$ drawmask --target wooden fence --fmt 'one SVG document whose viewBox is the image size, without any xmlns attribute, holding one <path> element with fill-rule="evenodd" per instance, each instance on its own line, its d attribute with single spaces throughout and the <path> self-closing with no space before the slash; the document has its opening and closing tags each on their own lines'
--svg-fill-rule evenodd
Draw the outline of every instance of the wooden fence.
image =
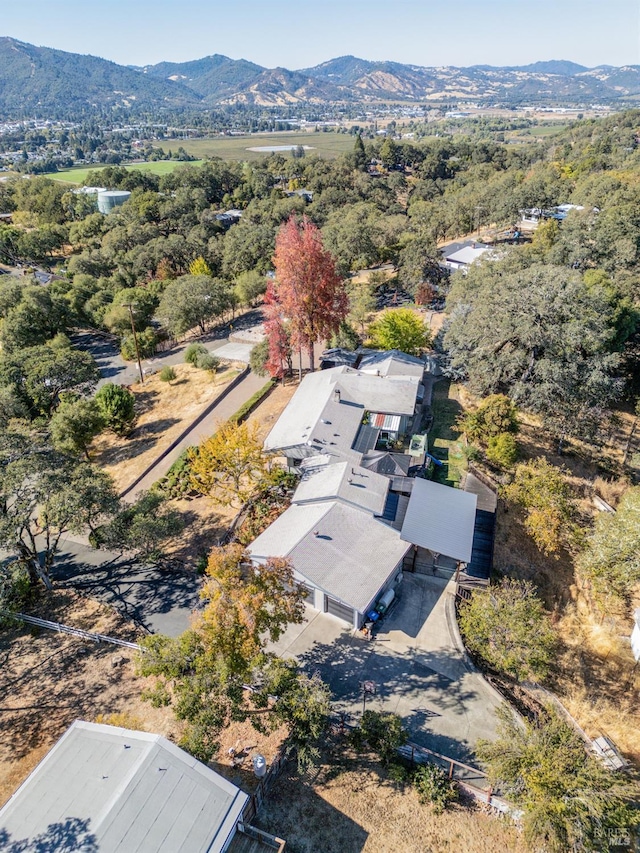
<svg viewBox="0 0 640 853">
<path fill-rule="evenodd" d="M 257 814 L 267 794 L 286 762 L 286 757 L 284 752 L 278 752 L 269 766 L 265 775 L 258 783 L 256 790 L 251 796 L 245 807 L 243 814 L 243 821 L 248 824 Z"/>
</svg>

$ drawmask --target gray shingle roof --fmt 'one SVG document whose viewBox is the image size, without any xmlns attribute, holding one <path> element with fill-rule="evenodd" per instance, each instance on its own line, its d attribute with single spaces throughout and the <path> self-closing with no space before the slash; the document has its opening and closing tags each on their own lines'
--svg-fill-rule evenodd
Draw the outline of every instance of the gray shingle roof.
<svg viewBox="0 0 640 853">
<path fill-rule="evenodd" d="M 51 824 L 63 824 L 73 818 L 87 821 L 87 833 L 100 853 L 215 853 L 223 849 L 241 814 L 248 797 L 228 781 L 159 735 L 76 721 L 54 746 L 0 812 L 0 829 L 9 833 L 12 843 L 47 833 Z M 86 839 L 87 849 L 95 849 Z"/>
<path fill-rule="evenodd" d="M 471 560 L 477 500 L 477 495 L 430 481 L 417 478 L 413 481 L 412 491 L 400 537 L 407 542 L 420 546 L 439 554 L 467 563 Z"/>
<path fill-rule="evenodd" d="M 302 477 L 293 498 L 294 503 L 305 503 L 314 501 L 338 499 L 378 515 L 383 512 L 390 482 L 388 478 L 347 462 L 337 462 L 330 464 L 326 457 L 315 457 L 303 462 L 301 466 L 303 470 Z"/>
<path fill-rule="evenodd" d="M 365 350 L 358 367 L 359 371 L 370 373 L 378 373 L 382 376 L 395 375 L 414 376 L 421 380 L 425 367 L 425 360 L 394 349 L 387 351 Z"/>
<path fill-rule="evenodd" d="M 320 503 L 291 506 L 262 534 L 247 548 L 256 560 L 274 556 L 289 557 L 297 574 L 332 597 L 362 612 L 368 607 L 392 574 L 408 550 L 409 545 L 401 540 L 398 532 L 368 513 L 338 501 L 325 501 Z"/>
<path fill-rule="evenodd" d="M 343 366 L 309 374 L 305 377 L 287 406 L 265 440 L 264 446 L 266 451 L 286 451 L 291 448 L 297 448 L 299 458 L 316 453 L 326 453 L 354 458 L 350 451 L 365 410 L 401 415 L 414 413 L 420 381 L 417 376 L 382 376 L 364 373 Z"/>
</svg>

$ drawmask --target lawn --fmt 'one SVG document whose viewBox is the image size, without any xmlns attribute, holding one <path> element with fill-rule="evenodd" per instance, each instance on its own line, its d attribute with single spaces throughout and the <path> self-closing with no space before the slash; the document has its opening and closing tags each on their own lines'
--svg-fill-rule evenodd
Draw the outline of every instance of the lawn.
<svg viewBox="0 0 640 853">
<path fill-rule="evenodd" d="M 462 438 L 454 428 L 455 421 L 462 410 L 458 395 L 458 387 L 447 380 L 442 380 L 434 385 L 432 402 L 433 424 L 429 432 L 429 452 L 437 459 L 445 463 L 441 466 L 436 465 L 433 477 L 435 481 L 445 484 L 458 487 L 466 467 L 466 460 Z"/>
<path fill-rule="evenodd" d="M 45 176 L 57 181 L 74 184 L 83 185 L 85 182 L 88 174 L 92 171 L 99 171 L 108 167 L 99 165 L 87 167 L 76 167 L 46 174 Z M 157 161 L 127 164 L 123 164 L 126 169 L 132 171 L 147 171 L 157 175 L 164 175 L 172 172 L 178 167 L 186 164 L 182 161 L 162 161 Z M 188 165 L 198 166 L 202 164 L 202 160 L 192 161 Z"/>
<path fill-rule="evenodd" d="M 225 160 L 258 160 L 268 155 L 269 152 L 250 151 L 249 148 L 272 146 L 308 146 L 311 150 L 306 151 L 307 156 L 318 155 L 329 158 L 334 158 L 347 151 L 353 150 L 354 140 L 351 135 L 328 132 L 283 132 L 281 133 L 263 133 L 238 136 L 228 136 L 206 139 L 179 140 L 180 145 L 192 156 L 203 157 L 219 157 Z M 163 144 L 164 150 L 175 149 L 177 140 L 169 140 Z M 283 156 L 290 156 L 289 151 L 282 151 Z"/>
</svg>

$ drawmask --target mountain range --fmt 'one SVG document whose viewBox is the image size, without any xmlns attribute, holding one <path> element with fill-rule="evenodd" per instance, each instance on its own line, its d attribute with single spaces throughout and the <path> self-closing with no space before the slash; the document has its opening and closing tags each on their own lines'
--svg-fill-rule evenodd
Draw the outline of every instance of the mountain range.
<svg viewBox="0 0 640 853">
<path fill-rule="evenodd" d="M 266 68 L 246 60 L 236 60 L 217 54 L 185 63 L 164 62 L 142 67 L 123 66 L 100 58 L 31 45 L 8 37 L 0 37 L 0 115 L 8 119 L 34 115 L 53 118 L 61 114 L 88 114 L 119 109 L 132 112 L 153 109 L 207 109 L 219 105 L 242 104 L 270 107 L 304 104 L 324 105 L 337 102 L 368 103 L 395 101 L 420 103 L 461 101 L 482 104 L 533 105 L 606 103 L 612 105 L 628 105 L 640 96 L 640 65 L 590 68 L 565 60 L 541 62 L 519 67 L 501 67 L 478 65 L 466 68 L 450 67 L 426 67 L 395 62 L 373 62 L 351 56 L 339 57 L 306 69 Z"/>
</svg>

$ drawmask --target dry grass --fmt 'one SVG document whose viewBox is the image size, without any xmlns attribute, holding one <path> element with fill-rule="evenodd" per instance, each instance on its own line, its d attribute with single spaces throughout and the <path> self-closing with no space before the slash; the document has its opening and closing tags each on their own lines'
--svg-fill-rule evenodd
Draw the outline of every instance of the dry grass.
<svg viewBox="0 0 640 853">
<path fill-rule="evenodd" d="M 574 565 L 574 554 L 564 550 L 547 557 L 539 551 L 525 530 L 521 513 L 515 508 L 499 501 L 494 556 L 494 568 L 507 575 L 532 580 L 550 613 L 559 641 L 559 650 L 548 685 L 591 738 L 607 733 L 627 756 L 640 762 L 640 715 L 638 708 L 640 674 L 633 672 L 634 662 L 627 637 L 630 630 L 629 612 L 608 612 L 606 620 L 601 624 L 599 615 L 592 613 Z M 576 500 L 579 524 L 587 530 L 598 512 L 592 500 L 597 493 L 615 508 L 629 484 L 626 478 L 614 479 L 602 476 L 600 466 L 591 447 L 573 441 L 562 456 L 558 456 L 556 444 L 546 431 L 538 418 L 520 413 L 520 431 L 518 439 L 522 460 L 541 457 L 566 470 L 566 479 Z M 619 421 L 603 454 L 613 463 L 620 463 L 630 428 L 631 416 L 619 412 Z M 478 401 L 464 388 L 460 388 L 459 400 L 465 410 L 476 406 Z"/>
<path fill-rule="evenodd" d="M 185 527 L 182 533 L 164 546 L 163 551 L 170 558 L 187 566 L 193 566 L 197 561 L 210 552 L 230 525 L 237 513 L 237 508 L 218 504 L 209 497 L 201 496 L 170 500 L 170 506 L 180 512 L 185 522 Z"/>
<path fill-rule="evenodd" d="M 158 374 L 148 377 L 143 385 L 137 384 L 130 387 L 136 397 L 136 408 L 137 418 L 134 431 L 125 439 L 106 432 L 97 437 L 91 448 L 92 460 L 111 475 L 118 491 L 122 491 L 138 477 L 164 449 L 168 447 L 197 416 L 208 405 L 217 397 L 237 374 L 235 369 L 226 370 L 212 377 L 211 373 L 185 364 L 174 367 L 177 377 L 172 383 L 161 381 Z"/>
<path fill-rule="evenodd" d="M 571 604 L 555 626 L 562 645 L 553 676 L 553 688 L 567 709 L 592 738 L 607 733 L 627 756 L 640 763 L 640 708 L 638 704 L 640 685 L 640 673 L 634 669 L 634 659 L 627 639 L 620 636 L 611 620 L 599 624 L 583 604 Z"/>
<path fill-rule="evenodd" d="M 354 755 L 342 742 L 327 749 L 317 770 L 300 778 L 289 764 L 275 783 L 256 821 L 259 828 L 285 839 L 289 853 L 444 853 L 452 850 L 458 853 L 523 853 L 527 849 L 518 831 L 500 819 L 484 813 L 473 805 L 457 805 L 439 817 L 427 806 L 421 805 L 414 790 L 393 783 L 372 757 Z"/>
<path fill-rule="evenodd" d="M 94 720 L 100 715 L 125 714 L 124 719 L 134 719 L 140 728 L 169 736 L 175 733 L 175 724 L 168 709 L 155 709 L 141 700 L 140 695 L 148 680 L 134 675 L 133 650 L 105 644 L 97 645 L 68 635 L 18 626 L 4 630 L 0 638 L 0 694 L 3 698 L 0 710 L 0 806 L 9 797 L 71 723 L 77 719 Z M 43 607 L 35 608 L 39 615 L 64 623 L 124 639 L 136 639 L 136 630 L 111 608 L 68 591 L 54 593 Z"/>
<path fill-rule="evenodd" d="M 0 637 L 0 697 L 0 808 L 74 720 L 79 719 L 156 733 L 178 742 L 182 725 L 175 720 L 169 708 L 155 708 L 141 699 L 141 691 L 151 686 L 153 680 L 136 676 L 134 662 L 135 651 L 108 644 L 99 645 L 47 630 L 30 629 L 21 624 L 4 629 Z M 256 784 L 250 760 L 258 752 L 270 763 L 280 749 L 286 733 L 282 727 L 267 735 L 259 734 L 248 721 L 230 724 L 221 736 L 218 760 L 211 763 L 212 767 L 250 793 Z M 113 609 L 67 590 L 57 592 L 32 609 L 33 613 L 55 621 L 131 641 L 139 639 L 139 631 Z M 235 767 L 227 752 L 230 747 L 244 751 L 244 761 Z"/>
</svg>

